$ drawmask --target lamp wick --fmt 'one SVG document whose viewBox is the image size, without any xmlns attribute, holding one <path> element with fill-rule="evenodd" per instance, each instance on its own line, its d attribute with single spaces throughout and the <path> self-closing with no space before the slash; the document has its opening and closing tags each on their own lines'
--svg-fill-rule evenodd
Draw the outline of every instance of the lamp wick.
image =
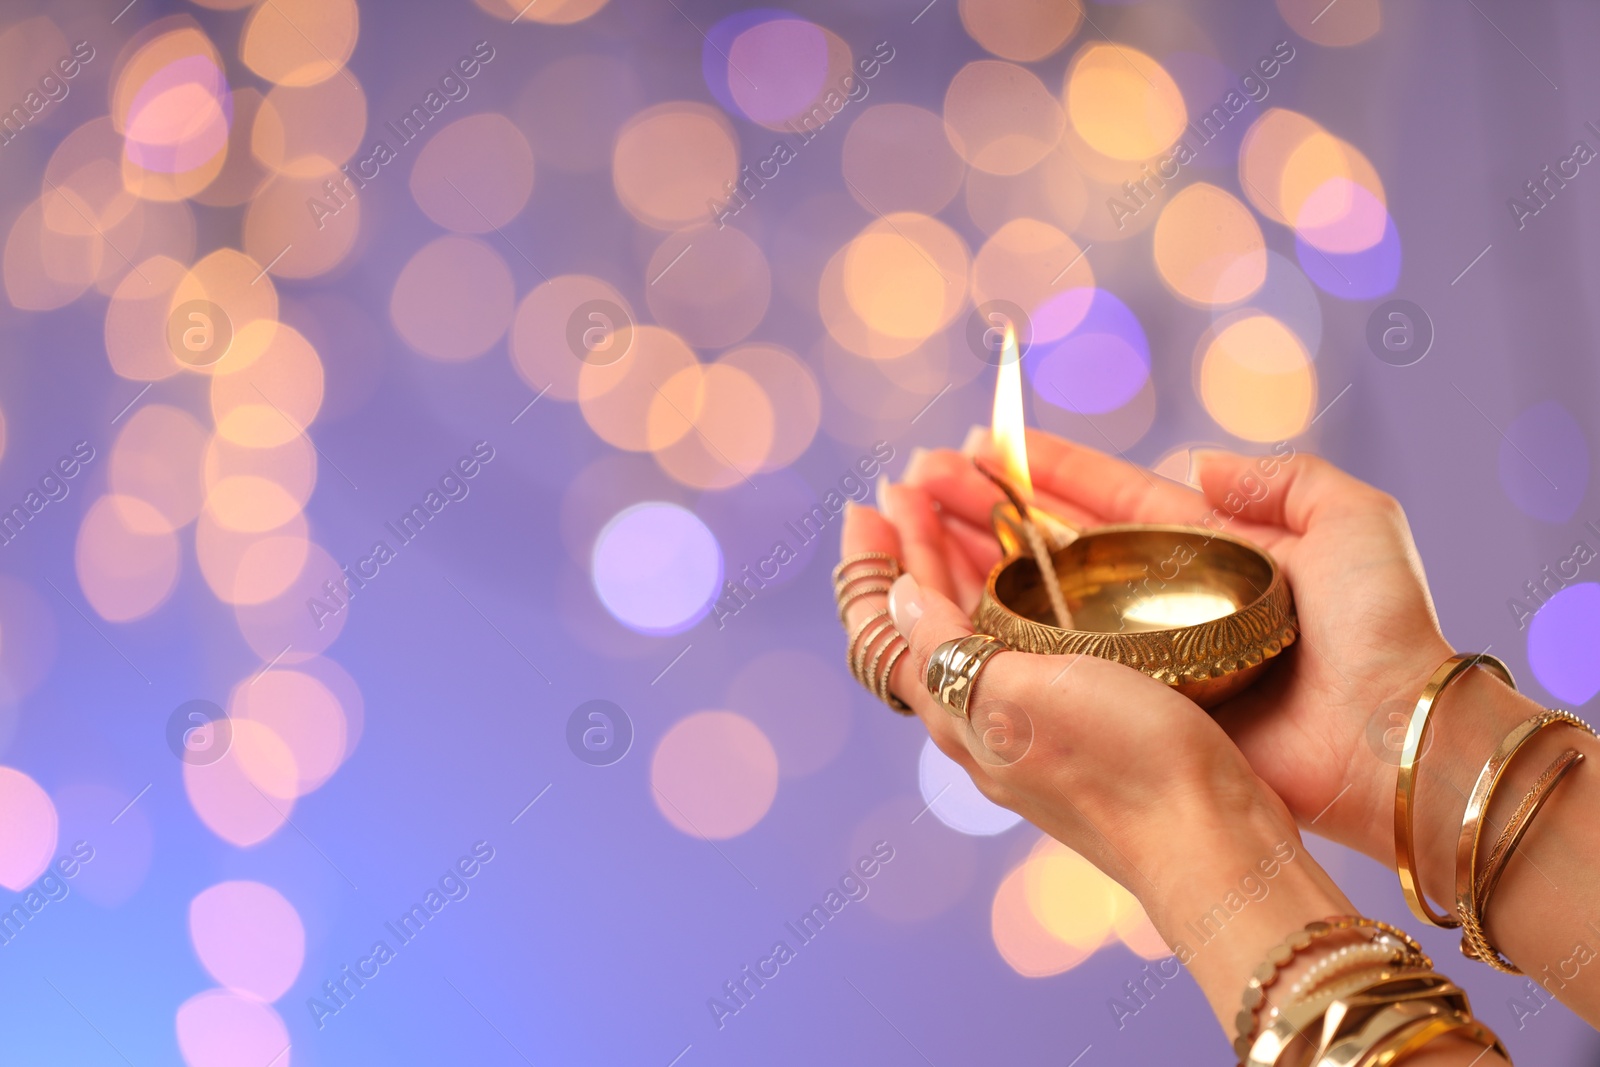
<svg viewBox="0 0 1600 1067">
<path fill-rule="evenodd" d="M 1059 628 L 1069 630 L 1074 628 L 1071 614 L 1066 604 L 1052 558 L 1045 541 L 1027 506 L 1008 481 L 973 458 L 971 461 L 976 469 L 998 487 L 1018 513 L 1021 529 L 1029 545 L 1046 590 L 1054 617 Z"/>
</svg>

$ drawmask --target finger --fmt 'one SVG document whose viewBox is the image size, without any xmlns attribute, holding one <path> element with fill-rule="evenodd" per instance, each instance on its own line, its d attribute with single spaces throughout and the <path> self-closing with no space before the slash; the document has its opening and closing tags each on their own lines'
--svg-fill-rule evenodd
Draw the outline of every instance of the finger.
<svg viewBox="0 0 1600 1067">
<path fill-rule="evenodd" d="M 929 659 L 941 643 L 973 634 L 973 628 L 967 616 L 944 596 L 919 584 L 914 576 L 908 574 L 897 580 L 890 594 L 890 612 L 897 629 L 910 645 L 910 650 L 896 665 L 891 681 L 893 691 L 915 711 L 944 754 L 957 759 L 969 756 L 963 726 L 954 715 L 934 698 L 924 683 Z"/>
<path fill-rule="evenodd" d="M 1255 457 L 1210 450 L 1195 453 L 1194 461 L 1203 491 L 1210 501 L 1247 521 L 1304 533 L 1320 515 L 1331 513 L 1379 513 L 1394 502 L 1377 489 L 1344 472 L 1319 457 L 1290 450 L 1287 458 L 1276 453 Z"/>
<path fill-rule="evenodd" d="M 1005 499 L 1000 490 L 973 465 L 971 457 L 950 451 L 928 452 L 917 467 L 914 478 L 908 477 L 907 482 L 924 488 L 943 509 L 982 531 L 990 529 L 992 508 Z M 1035 500 L 1040 508 L 1078 526 L 1095 526 L 1105 521 L 1097 515 L 1049 493 L 1037 492 Z M 998 459 L 988 456 L 994 463 L 993 469 L 999 469 Z"/>
<path fill-rule="evenodd" d="M 930 495 L 918 487 L 902 485 L 886 485 L 883 492 L 885 511 L 899 536 L 906 570 L 917 578 L 919 584 L 937 591 L 946 598 L 955 598 L 956 592 L 947 561 L 948 551 L 944 537 L 944 530 Z"/>
<path fill-rule="evenodd" d="M 1000 559 L 999 545 L 993 535 L 976 529 L 958 518 L 942 513 L 941 520 L 947 545 L 950 549 L 950 568 L 958 593 L 958 604 L 969 614 L 977 608 L 989 572 Z"/>
<path fill-rule="evenodd" d="M 898 561 L 903 560 L 900 541 L 894 526 L 872 508 L 850 502 L 846 507 L 842 526 L 841 541 L 842 559 L 864 552 L 879 552 L 888 554 Z M 866 620 L 887 609 L 887 593 L 878 593 L 856 599 L 848 608 L 845 619 L 846 634 L 853 634 Z M 887 584 L 887 579 L 870 579 L 875 584 Z"/>
<path fill-rule="evenodd" d="M 1099 517 L 1104 522 L 1191 523 L 1206 508 L 1202 494 L 1124 460 L 1050 434 L 1030 429 L 1027 434 L 1030 468 L 1036 489 Z M 992 442 L 988 435 L 968 439 L 981 455 L 992 455 Z"/>
</svg>

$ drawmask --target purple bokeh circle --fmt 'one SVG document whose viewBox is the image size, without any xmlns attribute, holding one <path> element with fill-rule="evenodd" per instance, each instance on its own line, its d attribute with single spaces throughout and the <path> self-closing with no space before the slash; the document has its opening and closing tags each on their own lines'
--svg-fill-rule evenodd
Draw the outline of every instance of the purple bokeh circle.
<svg viewBox="0 0 1600 1067">
<path fill-rule="evenodd" d="M 1059 294 L 1041 308 L 1041 312 L 1073 315 L 1078 321 L 1062 339 L 1049 343 L 1035 343 L 1024 359 L 1024 368 L 1037 395 L 1047 403 L 1081 414 L 1102 414 L 1122 407 L 1140 393 L 1150 375 L 1149 342 L 1135 314 L 1119 299 L 1105 289 L 1075 289 Z"/>
<path fill-rule="evenodd" d="M 1345 254 L 1321 251 L 1297 235 L 1295 243 L 1298 262 L 1305 273 L 1319 288 L 1331 295 L 1346 300 L 1368 300 L 1391 293 L 1397 284 L 1402 264 L 1401 242 L 1391 215 L 1387 219 L 1381 239 L 1371 247 L 1358 252 Z"/>
<path fill-rule="evenodd" d="M 201 134 L 175 144 L 149 143 L 130 138 L 126 140 L 124 150 L 129 160 L 146 171 L 171 174 L 186 172 L 204 164 L 226 148 L 233 119 L 232 95 L 224 73 L 207 56 L 193 55 L 173 61 L 149 77 L 135 94 L 128 110 L 130 122 L 162 94 L 190 83 L 201 85 L 217 101 L 224 119 L 220 127 L 214 125 L 201 130 Z"/>
<path fill-rule="evenodd" d="M 729 54 L 735 40 L 746 31 L 767 22 L 778 20 L 805 21 L 801 16 L 784 9 L 759 7 L 735 12 L 714 23 L 705 33 L 702 46 L 701 69 L 703 80 L 715 100 L 728 114 L 743 115 L 744 111 L 734 99 L 730 86 L 730 78 L 740 76 L 729 68 Z"/>
<path fill-rule="evenodd" d="M 636 504 L 615 515 L 597 535 L 591 559 L 591 576 L 598 598 L 614 618 L 636 632 L 652 635 L 668 635 L 683 632 L 702 620 L 720 593 L 724 570 L 722 551 L 713 533 L 693 512 L 676 504 L 656 501 Z"/>
<path fill-rule="evenodd" d="M 736 101 L 742 101 L 741 112 L 753 121 L 770 127 L 806 110 L 822 91 L 829 69 L 828 38 L 814 23 L 796 18 L 778 18 L 759 23 L 740 34 L 729 51 L 728 85 Z"/>
<path fill-rule="evenodd" d="M 1557 700 L 1572 706 L 1584 705 L 1600 691 L 1600 583 L 1581 583 L 1559 591 L 1537 611 L 1529 625 L 1527 640 L 1527 651 L 1530 667 L 1541 685 Z"/>
</svg>

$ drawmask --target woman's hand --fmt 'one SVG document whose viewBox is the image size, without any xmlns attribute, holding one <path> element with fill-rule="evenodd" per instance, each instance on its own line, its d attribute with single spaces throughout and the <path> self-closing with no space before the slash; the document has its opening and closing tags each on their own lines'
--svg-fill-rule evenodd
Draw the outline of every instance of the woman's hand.
<svg viewBox="0 0 1600 1067">
<path fill-rule="evenodd" d="M 1053 436 L 1030 432 L 1028 442 L 1039 505 L 1086 527 L 1121 522 L 1204 524 L 1252 541 L 1270 552 L 1284 570 L 1295 598 L 1301 638 L 1255 686 L 1213 712 L 1255 769 L 1302 824 L 1387 862 L 1393 856 L 1392 823 L 1395 759 L 1368 744 L 1368 727 L 1386 704 L 1407 710 L 1431 672 L 1450 652 L 1441 635 L 1404 514 L 1394 499 L 1318 459 L 1286 447 L 1264 458 L 1205 452 L 1195 456 L 1200 492 Z M 959 452 L 922 453 L 907 470 L 907 485 L 886 487 L 886 505 L 913 562 L 921 559 L 930 578 L 970 610 L 999 551 L 987 529 L 990 509 L 1000 495 Z M 988 449 L 986 436 L 973 442 L 980 454 Z"/>
<path fill-rule="evenodd" d="M 891 674 L 891 690 L 914 709 L 942 751 L 965 768 L 984 795 L 1022 815 L 1105 870 L 1140 899 L 1157 928 L 1204 987 L 1225 1026 L 1230 1024 L 1244 977 L 1269 947 L 1310 920 L 1348 910 L 1348 903 L 1303 850 L 1291 817 L 1214 720 L 1189 700 L 1138 671 L 1095 657 L 1035 655 L 1006 651 L 991 658 L 977 680 L 967 719 L 959 719 L 931 696 L 923 684 L 928 660 L 940 643 L 972 633 L 969 617 L 936 586 L 958 560 L 918 539 L 902 501 L 916 494 L 901 488 L 895 500 L 905 539 L 875 510 L 852 506 L 844 523 L 842 554 L 883 551 L 909 567 L 887 596 L 893 621 L 911 645 Z M 1245 885 L 1256 885 L 1267 867 L 1273 869 L 1272 893 L 1249 905 L 1252 921 L 1229 924 L 1227 935 L 1201 945 L 1187 928 Z M 885 607 L 882 594 L 855 602 L 846 617 L 851 634 Z M 938 522 L 924 497 L 919 518 Z"/>
</svg>

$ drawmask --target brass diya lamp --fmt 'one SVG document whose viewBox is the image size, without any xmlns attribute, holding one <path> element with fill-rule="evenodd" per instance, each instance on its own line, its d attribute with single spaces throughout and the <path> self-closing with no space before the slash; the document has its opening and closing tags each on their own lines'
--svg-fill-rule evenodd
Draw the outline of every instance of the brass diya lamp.
<svg viewBox="0 0 1600 1067">
<path fill-rule="evenodd" d="M 1000 486 L 1008 499 L 994 507 L 990 520 L 1005 556 L 990 573 L 972 623 L 978 631 L 998 638 L 1015 650 L 1041 654 L 1087 654 L 1124 664 L 1167 684 L 1207 709 L 1247 688 L 1298 635 L 1288 582 L 1269 554 L 1245 540 L 1200 526 L 1120 524 L 1084 530 L 1027 502 L 1032 495 L 1023 434 L 1020 358 L 1001 363 L 995 406 L 994 440 L 1006 468 L 1004 476 L 979 468 Z"/>
</svg>

